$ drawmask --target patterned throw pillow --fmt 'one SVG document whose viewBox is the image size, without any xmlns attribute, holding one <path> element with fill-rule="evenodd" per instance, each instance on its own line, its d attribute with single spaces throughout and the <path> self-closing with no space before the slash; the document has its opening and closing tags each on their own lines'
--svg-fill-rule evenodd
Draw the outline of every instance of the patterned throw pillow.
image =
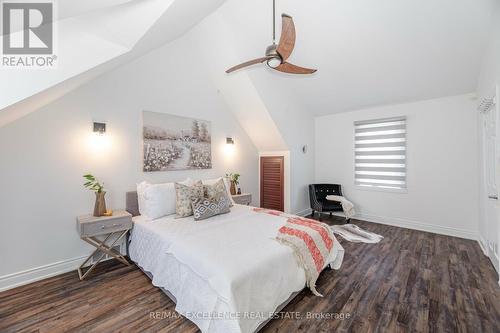
<svg viewBox="0 0 500 333">
<path fill-rule="evenodd" d="M 216 184 L 210 185 L 203 185 L 205 198 L 212 199 L 216 198 L 223 197 L 229 202 L 229 207 L 233 206 L 232 202 L 229 197 L 228 192 L 224 183 L 224 181 L 222 178 L 215 183 Z"/>
<path fill-rule="evenodd" d="M 221 195 L 214 198 L 200 198 L 192 200 L 192 208 L 195 222 L 196 221 L 204 220 L 217 215 L 228 213 L 230 212 L 230 202 L 226 196 Z"/>
<path fill-rule="evenodd" d="M 204 194 L 204 190 L 202 182 L 198 181 L 191 186 L 184 185 L 179 183 L 175 183 L 176 195 L 176 214 L 178 218 L 185 217 L 193 215 L 193 212 L 191 202 L 196 199 L 203 198 Z"/>
</svg>

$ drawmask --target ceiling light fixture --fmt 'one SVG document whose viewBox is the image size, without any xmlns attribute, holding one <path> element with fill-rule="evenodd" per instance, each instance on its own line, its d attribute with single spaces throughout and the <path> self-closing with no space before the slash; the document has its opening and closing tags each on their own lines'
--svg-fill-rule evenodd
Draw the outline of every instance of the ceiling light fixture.
<svg viewBox="0 0 500 333">
<path fill-rule="evenodd" d="M 267 63 L 268 66 L 273 69 L 284 73 L 295 74 L 312 74 L 316 72 L 316 69 L 311 69 L 297 66 L 287 62 L 295 47 L 296 33 L 294 22 L 292 17 L 286 14 L 282 14 L 282 31 L 278 45 L 276 42 L 276 15 L 275 0 L 273 0 L 273 41 L 272 45 L 268 46 L 264 57 L 248 61 L 239 65 L 233 67 L 227 70 L 226 73 L 231 73 L 237 70 L 253 65 L 261 63 Z"/>
</svg>

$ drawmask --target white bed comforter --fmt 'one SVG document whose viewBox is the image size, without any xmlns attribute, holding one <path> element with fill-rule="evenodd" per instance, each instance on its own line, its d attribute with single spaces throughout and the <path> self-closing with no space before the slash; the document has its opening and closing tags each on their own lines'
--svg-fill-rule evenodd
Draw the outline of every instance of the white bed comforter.
<svg viewBox="0 0 500 333">
<path fill-rule="evenodd" d="M 177 299 L 176 310 L 195 323 L 204 332 L 252 332 L 274 312 L 278 306 L 289 298 L 291 294 L 304 288 L 305 284 L 305 275 L 303 270 L 297 263 L 292 250 L 288 247 L 280 244 L 274 239 L 279 228 L 285 224 L 286 218 L 253 212 L 251 207 L 235 205 L 230 213 L 218 216 L 202 221 L 194 221 L 192 217 L 177 219 L 171 216 L 152 221 L 148 221 L 141 217 L 134 218 L 134 228 L 131 235 L 130 256 L 138 265 L 153 275 L 153 285 L 168 289 Z M 329 260 L 333 269 L 338 269 L 342 262 L 344 250 L 336 239 Z"/>
</svg>

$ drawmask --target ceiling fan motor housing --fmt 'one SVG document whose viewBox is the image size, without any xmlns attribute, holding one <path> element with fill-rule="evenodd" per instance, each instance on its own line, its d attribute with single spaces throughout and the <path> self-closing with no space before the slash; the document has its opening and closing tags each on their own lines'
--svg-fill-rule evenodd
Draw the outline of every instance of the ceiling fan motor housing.
<svg viewBox="0 0 500 333">
<path fill-rule="evenodd" d="M 266 57 L 271 57 L 267 62 L 268 66 L 272 68 L 275 68 L 282 64 L 282 59 L 278 52 L 277 51 L 277 46 L 276 44 L 272 44 L 266 48 Z"/>
</svg>

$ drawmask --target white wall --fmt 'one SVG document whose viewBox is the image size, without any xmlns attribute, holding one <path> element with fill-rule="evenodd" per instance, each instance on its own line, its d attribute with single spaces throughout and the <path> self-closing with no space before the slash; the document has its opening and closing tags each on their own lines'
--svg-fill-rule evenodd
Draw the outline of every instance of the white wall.
<svg viewBox="0 0 500 333">
<path fill-rule="evenodd" d="M 146 179 L 153 182 L 176 181 L 188 177 L 207 178 L 220 176 L 227 172 L 240 172 L 243 191 L 258 195 L 258 152 L 228 108 L 209 79 L 204 67 L 198 63 L 196 53 L 190 52 L 191 46 L 188 39 L 180 39 L 128 65 L 95 80 L 60 99 L 25 117 L 0 129 L 0 173 L 2 188 L 0 195 L 0 289 L 17 282 L 75 268 L 91 250 L 76 234 L 75 216 L 92 212 L 94 195 L 83 188 L 83 174 L 90 171 L 106 183 L 108 206 L 113 209 L 124 208 L 126 191 L 133 190 L 136 182 Z M 162 112 L 203 119 L 212 121 L 213 169 L 204 171 L 186 171 L 147 173 L 141 171 L 141 110 Z M 109 147 L 90 147 L 92 123 L 93 119 L 108 122 Z M 233 156 L 224 155 L 225 136 L 234 136 L 237 147 Z M 15 273 L 42 267 L 22 274 Z"/>
<path fill-rule="evenodd" d="M 278 127 L 285 141 L 289 147 L 290 157 L 290 210 L 292 213 L 302 215 L 309 211 L 310 207 L 308 189 L 308 185 L 314 183 L 315 144 L 314 137 L 314 118 L 306 110 L 296 109 L 292 106 L 284 107 L 281 110 L 277 108 L 270 108 L 270 112 Z M 307 153 L 302 152 L 302 146 L 307 146 Z"/>
<path fill-rule="evenodd" d="M 314 137 L 314 117 L 298 104 L 284 97 L 273 96 L 272 86 L 258 86 L 259 94 L 268 107 L 269 113 L 279 130 L 289 149 L 290 163 L 290 212 L 301 215 L 309 211 L 310 205 L 308 191 L 308 185 L 314 183 L 315 144 Z M 302 148 L 305 144 L 308 148 L 307 153 L 303 153 Z"/>
<path fill-rule="evenodd" d="M 482 64 L 478 82 L 478 93 L 482 94 L 487 92 L 491 92 L 493 86 L 500 82 L 500 6 L 500 2 L 496 0 L 493 0 L 494 8 L 491 14 L 492 16 L 492 23 L 489 35 L 489 41 Z"/>
<path fill-rule="evenodd" d="M 478 222 L 478 146 L 476 109 L 476 101 L 472 94 L 404 104 L 380 107 L 316 118 L 316 182 L 342 183 L 344 195 L 355 203 L 360 218 L 418 229 L 476 239 Z M 407 115 L 407 177 L 408 189 L 407 193 L 398 193 L 364 190 L 354 187 L 354 121 L 382 118 Z"/>
</svg>

